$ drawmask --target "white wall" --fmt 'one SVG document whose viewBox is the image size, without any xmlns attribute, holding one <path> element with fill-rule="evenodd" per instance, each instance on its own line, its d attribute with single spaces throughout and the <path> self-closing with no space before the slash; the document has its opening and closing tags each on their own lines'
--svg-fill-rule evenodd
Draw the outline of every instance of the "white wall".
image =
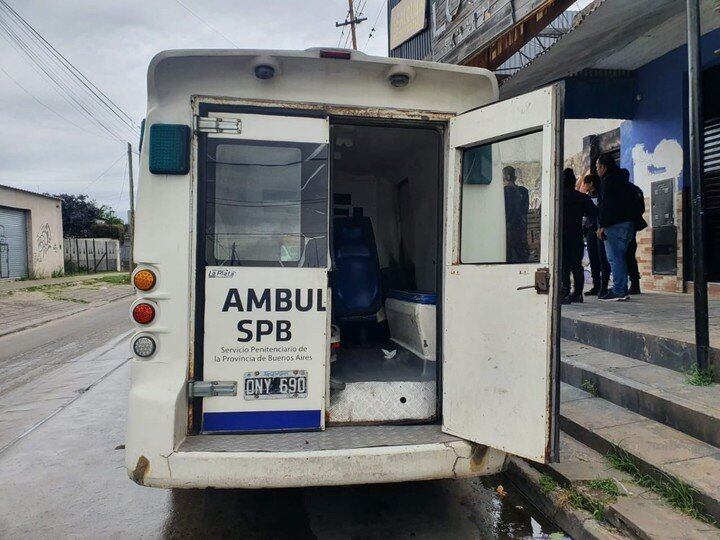
<svg viewBox="0 0 720 540">
<path fill-rule="evenodd" d="M 0 205 L 28 211 L 28 271 L 30 276 L 38 278 L 51 276 L 55 272 L 62 272 L 64 267 L 63 250 L 63 233 L 61 203 L 59 199 L 44 196 L 30 192 L 0 186 Z"/>
</svg>

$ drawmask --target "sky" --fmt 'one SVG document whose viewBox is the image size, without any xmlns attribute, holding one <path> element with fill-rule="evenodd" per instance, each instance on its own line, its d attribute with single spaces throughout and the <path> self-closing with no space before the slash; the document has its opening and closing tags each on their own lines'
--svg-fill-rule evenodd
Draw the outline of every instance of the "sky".
<svg viewBox="0 0 720 540">
<path fill-rule="evenodd" d="M 146 107 L 146 69 L 151 58 L 160 50 L 186 48 L 234 48 L 303 49 L 316 46 L 338 46 L 341 30 L 335 27 L 335 21 L 343 21 L 348 10 L 346 0 L 129 0 L 122 2 L 90 0 L 5 0 L 49 42 L 139 125 Z M 17 51 L 0 31 L 0 183 L 36 192 L 84 194 L 112 208 L 125 220 L 129 206 L 126 143 L 113 139 L 105 129 L 82 114 L 77 104 L 60 93 L 27 58 Z M 358 48 L 370 54 L 387 55 L 385 0 L 355 0 L 356 6 L 364 6 L 362 16 L 369 18 L 358 27 Z M 117 117 L 106 111 L 100 120 L 123 139 L 137 145 L 140 130 L 124 126 Z M 0 21 L 8 21 L 7 12 L 0 12 Z M 374 36 L 368 40 L 368 35 L 376 20 Z M 191 9 L 203 22 L 186 10 Z"/>
<path fill-rule="evenodd" d="M 6 2 L 31 24 L 44 39 L 51 44 L 132 119 L 126 123 L 139 125 L 146 106 L 146 69 L 151 58 L 160 50 L 186 48 L 234 48 L 302 49 L 319 46 L 336 46 L 346 43 L 347 33 L 335 27 L 335 22 L 344 20 L 347 12 L 347 0 L 127 0 L 120 2 L 93 0 L 0 0 Z M 0 183 L 42 193 L 87 194 L 98 202 L 114 209 L 119 217 L 125 219 L 129 205 L 126 144 L 112 137 L 138 144 L 139 128 L 125 125 L 108 111 L 101 112 L 101 122 L 116 134 L 111 137 L 104 128 L 85 116 L 79 105 L 49 82 L 41 70 L 12 45 L 4 32 L 0 32 Z M 358 28 L 358 48 L 370 54 L 387 56 L 387 25 L 384 0 L 354 0 L 367 20 Z M 8 14 L 0 5 L 0 23 L 9 24 L 16 33 L 21 33 L 10 21 Z M 591 0 L 579 0 L 572 8 L 585 7 Z M 373 38 L 367 37 L 374 26 Z"/>
</svg>

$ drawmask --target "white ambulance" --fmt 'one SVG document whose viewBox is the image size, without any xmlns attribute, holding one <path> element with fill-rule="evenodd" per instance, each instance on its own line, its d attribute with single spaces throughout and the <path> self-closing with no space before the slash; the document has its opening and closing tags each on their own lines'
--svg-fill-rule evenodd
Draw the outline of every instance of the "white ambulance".
<svg viewBox="0 0 720 540">
<path fill-rule="evenodd" d="M 125 461 L 130 477 L 141 485 L 168 488 L 255 488 L 357 484 L 476 476 L 501 472 L 509 453 L 545 463 L 556 449 L 558 299 L 557 267 L 558 173 L 561 167 L 562 88 L 556 85 L 499 103 L 496 76 L 483 69 L 379 57 L 342 49 L 311 49 L 304 51 L 232 50 L 184 50 L 159 53 L 149 66 L 147 115 L 141 148 L 133 281 L 138 295 L 130 310 L 135 326 Z"/>
</svg>

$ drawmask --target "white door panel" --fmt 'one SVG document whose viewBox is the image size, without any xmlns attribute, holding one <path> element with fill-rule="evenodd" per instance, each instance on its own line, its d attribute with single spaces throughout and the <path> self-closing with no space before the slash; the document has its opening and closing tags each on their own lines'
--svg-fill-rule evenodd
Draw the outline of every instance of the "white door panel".
<svg viewBox="0 0 720 540">
<path fill-rule="evenodd" d="M 553 427 L 554 318 L 553 306 L 557 295 L 555 281 L 558 198 L 558 157 L 561 125 L 556 119 L 562 99 L 561 87 L 550 87 L 457 116 L 450 123 L 443 319 L 443 431 L 536 461 L 549 460 Z M 551 277 L 548 292 L 534 289 L 536 271 L 546 269 Z M 505 184 L 504 178 L 516 177 L 516 184 Z"/>
</svg>

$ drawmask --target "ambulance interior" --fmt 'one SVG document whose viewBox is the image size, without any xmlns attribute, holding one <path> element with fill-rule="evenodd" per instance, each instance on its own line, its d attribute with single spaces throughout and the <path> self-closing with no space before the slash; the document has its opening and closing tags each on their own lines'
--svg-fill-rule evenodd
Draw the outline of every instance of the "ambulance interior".
<svg viewBox="0 0 720 540">
<path fill-rule="evenodd" d="M 440 276 L 440 210 L 442 137 L 435 129 L 368 125 L 336 124 L 331 129 L 331 175 L 332 197 L 331 244 L 332 325 L 329 404 L 327 410 L 327 424 L 419 423 L 434 421 L 437 417 L 437 346 L 438 280 Z"/>
</svg>

